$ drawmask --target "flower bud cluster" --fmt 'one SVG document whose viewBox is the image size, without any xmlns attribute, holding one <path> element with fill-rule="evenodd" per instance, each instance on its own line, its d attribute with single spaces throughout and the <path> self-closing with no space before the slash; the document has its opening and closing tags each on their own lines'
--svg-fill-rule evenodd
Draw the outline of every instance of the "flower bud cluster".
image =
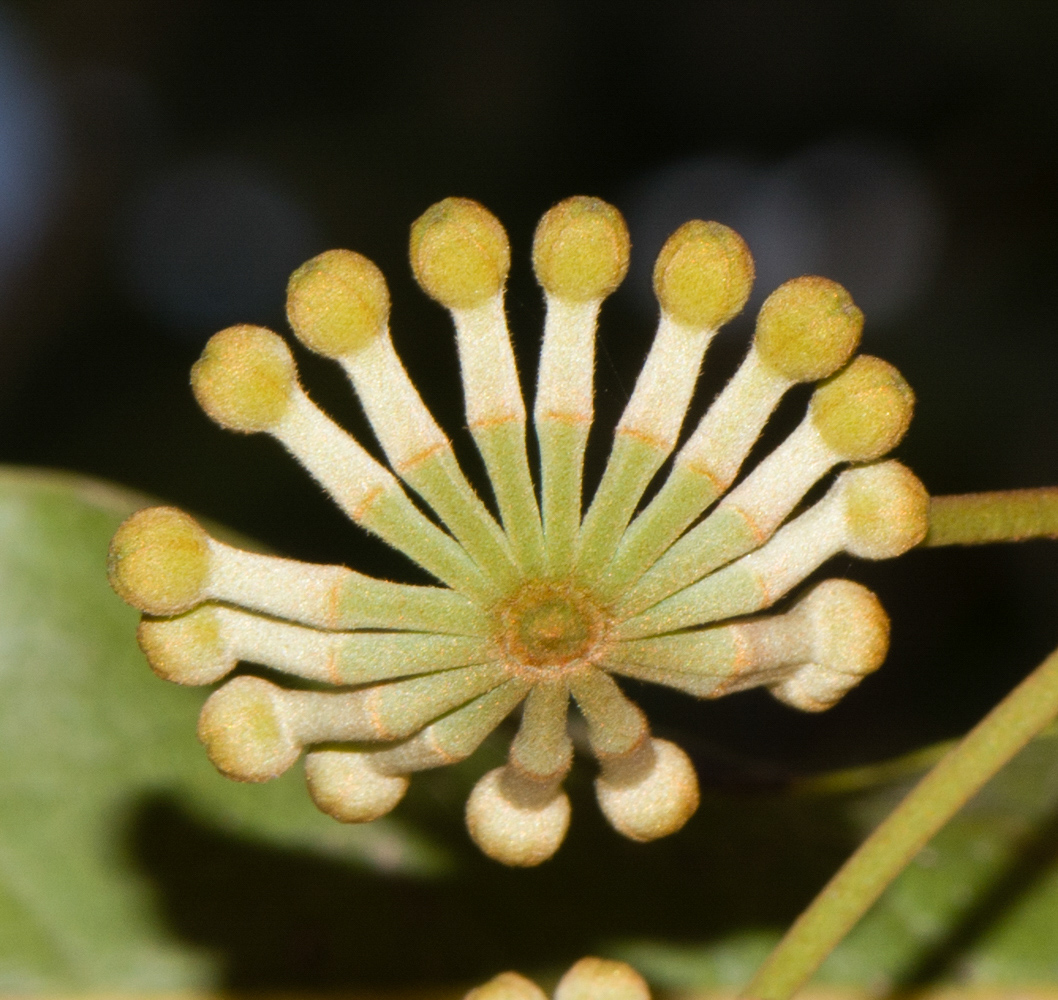
<svg viewBox="0 0 1058 1000">
<path fill-rule="evenodd" d="M 510 865 L 537 865 L 558 851 L 571 819 L 563 785 L 575 755 L 567 724 L 571 703 L 584 720 L 599 807 L 616 831 L 644 842 L 678 831 L 696 811 L 699 793 L 693 762 L 677 745 L 657 737 L 615 677 L 655 682 L 706 699 L 759 686 L 800 711 L 826 710 L 882 663 L 888 647 L 889 620 L 875 595 L 848 579 L 819 582 L 775 612 L 770 611 L 834 554 L 889 559 L 920 543 L 927 529 L 928 494 L 910 471 L 887 455 L 907 432 L 915 399 L 899 371 L 878 358 L 856 354 L 864 319 L 844 287 L 815 275 L 788 281 L 765 299 L 744 361 L 694 429 L 683 426 L 709 343 L 748 301 L 754 277 L 753 257 L 738 233 L 716 222 L 688 221 L 666 242 L 653 271 L 660 316 L 656 336 L 618 426 L 602 480 L 584 509 L 583 458 L 592 421 L 596 328 L 601 306 L 627 272 L 631 244 L 620 212 L 600 199 L 575 196 L 551 208 L 537 226 L 531 261 L 548 306 L 531 421 L 539 456 L 539 480 L 530 473 L 527 409 L 506 323 L 504 292 L 511 252 L 500 222 L 477 202 L 453 197 L 431 207 L 411 226 L 410 265 L 421 288 L 449 312 L 454 327 L 468 428 L 483 460 L 493 496 L 480 498 L 412 382 L 391 341 L 387 282 L 375 264 L 353 251 L 331 250 L 302 265 L 289 280 L 287 314 L 296 339 L 345 370 L 387 462 L 379 462 L 308 399 L 286 340 L 261 326 L 236 325 L 213 336 L 192 371 L 192 390 L 205 412 L 225 429 L 274 436 L 353 520 L 428 570 L 438 584 L 415 586 L 372 578 L 341 566 L 314 565 L 241 550 L 213 538 L 190 516 L 167 506 L 140 510 L 123 524 L 112 541 L 108 573 L 116 593 L 144 613 L 138 639 L 154 671 L 174 683 L 218 686 L 204 704 L 197 732 L 216 768 L 238 781 L 269 781 L 303 758 L 308 789 L 317 806 L 343 822 L 370 822 L 397 806 L 414 772 L 466 759 L 513 712 L 519 718 L 506 763 L 482 776 L 466 803 L 468 832 L 487 855 Z M 646 997 L 644 985 L 627 967 L 586 958 L 563 979 L 555 998 Z M 803 420 L 776 449 L 743 474 L 743 466 L 773 411 L 791 386 L 817 382 Z M 507 973 L 472 994 L 489 1000 L 540 990 Z M 241 662 L 268 667 L 271 674 L 229 676 Z M 642 498 L 670 457 L 670 469 L 647 505 Z M 822 498 L 805 507 L 808 491 L 831 475 Z M 284 686 L 275 672 L 311 683 Z"/>
</svg>

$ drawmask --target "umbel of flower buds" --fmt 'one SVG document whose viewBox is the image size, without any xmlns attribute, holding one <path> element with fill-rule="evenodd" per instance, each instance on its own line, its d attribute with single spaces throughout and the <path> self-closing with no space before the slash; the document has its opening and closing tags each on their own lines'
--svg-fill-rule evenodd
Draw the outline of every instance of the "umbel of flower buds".
<svg viewBox="0 0 1058 1000">
<path fill-rule="evenodd" d="M 643 712 L 625 696 L 618 677 L 652 681 L 707 699 L 758 686 L 801 711 L 825 710 L 883 662 L 889 621 L 877 598 L 858 583 L 831 578 L 799 594 L 778 613 L 765 613 L 835 553 L 882 560 L 913 548 L 926 534 L 928 494 L 908 469 L 885 456 L 908 430 L 914 397 L 898 371 L 878 358 L 855 354 L 864 319 L 844 288 L 820 276 L 789 280 L 764 301 L 746 358 L 695 428 L 682 427 L 707 349 L 720 327 L 743 309 L 755 275 L 749 250 L 736 232 L 716 222 L 688 221 L 666 242 L 653 271 L 660 316 L 656 336 L 614 435 L 610 459 L 589 503 L 582 500 L 582 468 L 592 419 L 595 334 L 601 304 L 625 276 L 630 252 L 626 225 L 616 209 L 598 199 L 576 196 L 555 206 L 539 221 L 531 258 L 548 306 L 531 422 L 541 473 L 534 483 L 527 452 L 527 414 L 502 302 L 511 255 L 502 225 L 477 202 L 452 197 L 431 207 L 411 226 L 410 263 L 421 288 L 451 314 L 459 359 L 467 424 L 484 462 L 493 495 L 482 500 L 461 471 L 451 444 L 412 384 L 390 338 L 387 284 L 375 264 L 353 251 L 331 250 L 302 265 L 289 281 L 287 312 L 294 334 L 308 349 L 336 361 L 349 377 L 388 464 L 384 466 L 315 406 L 300 386 L 292 354 L 280 335 L 257 326 L 234 326 L 213 336 L 192 371 L 192 389 L 202 408 L 223 428 L 277 438 L 351 519 L 427 569 L 437 585 L 415 586 L 371 578 L 341 566 L 313 565 L 244 551 L 211 538 L 191 516 L 166 506 L 141 510 L 122 525 L 111 543 L 109 573 L 115 591 L 144 613 L 138 639 L 155 672 L 179 684 L 219 684 L 202 709 L 198 734 L 216 767 L 238 781 L 269 781 L 304 757 L 308 789 L 319 807 L 345 823 L 372 821 L 398 804 L 414 772 L 466 759 L 508 715 L 519 719 L 506 764 L 483 775 L 466 803 L 469 833 L 489 856 L 511 865 L 536 865 L 559 849 L 571 810 L 562 786 L 574 754 L 566 723 L 571 701 L 585 721 L 600 809 L 618 832 L 642 842 L 673 833 L 687 822 L 699 802 L 694 764 L 678 746 L 652 736 Z M 818 382 L 801 423 L 773 452 L 743 474 L 746 458 L 785 391 L 800 382 Z M 241 661 L 316 683 L 287 687 L 251 673 L 225 679 Z M 837 470 L 822 498 L 802 510 L 807 491 Z M 647 505 L 641 498 L 674 451 L 671 469 Z"/>
</svg>

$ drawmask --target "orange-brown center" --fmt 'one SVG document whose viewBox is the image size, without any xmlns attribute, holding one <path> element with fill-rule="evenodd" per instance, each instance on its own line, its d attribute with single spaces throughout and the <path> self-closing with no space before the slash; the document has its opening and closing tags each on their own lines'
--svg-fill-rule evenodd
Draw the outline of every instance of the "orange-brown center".
<svg viewBox="0 0 1058 1000">
<path fill-rule="evenodd" d="M 559 671 L 590 659 L 604 637 L 606 616 L 585 594 L 566 584 L 533 581 L 526 584 L 500 607 L 498 618 L 500 642 L 513 664 Z"/>
</svg>

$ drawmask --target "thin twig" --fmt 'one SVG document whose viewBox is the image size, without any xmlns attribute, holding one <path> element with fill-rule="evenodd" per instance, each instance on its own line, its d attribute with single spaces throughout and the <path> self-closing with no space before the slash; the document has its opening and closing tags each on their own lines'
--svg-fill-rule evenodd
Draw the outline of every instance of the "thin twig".
<svg viewBox="0 0 1058 1000">
<path fill-rule="evenodd" d="M 1037 488 L 932 497 L 930 514 L 931 525 L 923 546 L 967 545 L 1026 540 L 1043 537 L 1058 538 L 1058 487 Z"/>
</svg>

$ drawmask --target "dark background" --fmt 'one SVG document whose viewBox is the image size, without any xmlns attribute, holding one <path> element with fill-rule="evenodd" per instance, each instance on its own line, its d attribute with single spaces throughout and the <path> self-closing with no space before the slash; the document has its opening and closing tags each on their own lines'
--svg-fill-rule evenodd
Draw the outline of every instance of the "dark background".
<svg viewBox="0 0 1058 1000">
<path fill-rule="evenodd" d="M 281 325 L 285 275 L 304 258 L 331 246 L 348 246 L 376 259 L 391 283 L 394 337 L 416 382 L 480 483 L 480 467 L 465 429 L 448 319 L 414 286 L 405 255 L 409 223 L 431 203 L 451 193 L 479 198 L 507 224 L 514 253 L 508 300 L 524 381 L 532 386 L 542 310 L 528 261 L 533 225 L 544 209 L 572 193 L 596 194 L 614 202 L 630 218 L 634 264 L 628 283 L 604 309 L 598 372 L 599 408 L 588 476 L 596 477 L 653 331 L 648 272 L 665 233 L 687 217 L 715 217 L 742 230 L 759 260 L 759 298 L 787 276 L 816 271 L 844 281 L 868 314 L 864 348 L 896 363 L 919 394 L 917 417 L 899 454 L 935 493 L 1058 484 L 1058 315 L 1058 8 L 1051 4 L 934 3 L 656 2 L 629 16 L 598 3 L 299 4 L 72 0 L 0 6 L 0 461 L 74 469 L 135 487 L 232 526 L 294 556 L 417 580 L 415 571 L 348 524 L 273 441 L 235 436 L 211 426 L 191 399 L 186 373 L 210 333 L 236 320 Z M 894 619 L 892 655 L 883 670 L 823 717 L 801 716 L 754 692 L 707 705 L 664 692 L 636 691 L 663 733 L 674 733 L 698 759 L 707 782 L 767 782 L 792 772 L 870 761 L 963 731 L 1058 642 L 1056 549 L 1048 541 L 988 550 L 917 552 L 886 566 L 838 560 L 827 569 L 875 586 Z M 318 401 L 374 448 L 355 401 L 334 369 L 298 350 L 305 380 Z M 712 348 L 694 418 L 738 362 L 752 327 L 744 316 Z M 807 394 L 791 394 L 768 441 L 799 418 Z"/>
</svg>

